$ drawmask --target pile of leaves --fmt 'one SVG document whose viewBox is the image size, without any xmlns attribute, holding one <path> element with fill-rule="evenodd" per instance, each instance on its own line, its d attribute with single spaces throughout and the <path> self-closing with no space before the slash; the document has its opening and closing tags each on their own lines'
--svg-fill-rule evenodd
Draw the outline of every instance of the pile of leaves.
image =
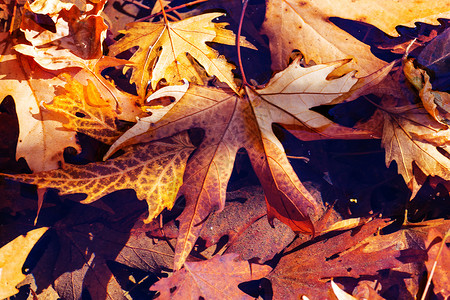
<svg viewBox="0 0 450 300">
<path fill-rule="evenodd" d="M 430 296 L 440 300 L 450 297 L 449 267 L 450 113 L 449 75 L 450 1 L 373 1 L 209 0 L 186 1 L 90 0 L 71 1 L 55 0 L 1 0 L 0 5 L 0 82 L 1 178 L 0 227 L 0 298 L 33 299 L 228 299 L 421 299 Z"/>
</svg>

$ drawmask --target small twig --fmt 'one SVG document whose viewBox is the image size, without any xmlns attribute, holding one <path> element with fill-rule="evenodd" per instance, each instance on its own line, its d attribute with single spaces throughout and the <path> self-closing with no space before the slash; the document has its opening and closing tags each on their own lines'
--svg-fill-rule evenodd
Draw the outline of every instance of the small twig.
<svg viewBox="0 0 450 300">
<path fill-rule="evenodd" d="M 206 2 L 209 0 L 197 0 L 184 4 L 165 10 L 165 13 L 167 13 L 183 8 L 197 4 L 204 2 Z M 156 13 L 142 18 L 135 21 L 137 22 L 141 22 L 152 18 L 163 14 L 163 11 Z"/>
<path fill-rule="evenodd" d="M 241 58 L 241 52 L 240 45 L 241 33 L 243 22 L 244 17 L 248 2 L 248 0 L 242 0 L 243 5 L 240 18 L 239 26 L 238 30 L 236 43 L 237 45 L 237 50 L 239 66 L 243 82 L 242 83 L 243 86 L 247 86 L 249 85 L 246 79 L 246 78 Z"/>
</svg>

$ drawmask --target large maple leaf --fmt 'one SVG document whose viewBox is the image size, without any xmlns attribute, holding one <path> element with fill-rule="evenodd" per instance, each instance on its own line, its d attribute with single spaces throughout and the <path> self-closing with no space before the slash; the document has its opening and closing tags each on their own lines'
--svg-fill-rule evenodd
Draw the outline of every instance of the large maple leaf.
<svg viewBox="0 0 450 300">
<path fill-rule="evenodd" d="M 264 90 L 249 90 L 250 97 L 235 95 L 219 89 L 196 86 L 192 86 L 186 93 L 160 121 L 156 123 L 142 119 L 129 131 L 134 133 L 119 138 L 109 151 L 107 156 L 123 146 L 130 144 L 149 141 L 171 135 L 184 129 L 201 128 L 205 130 L 205 137 L 186 167 L 183 185 L 179 192 L 186 197 L 186 208 L 180 216 L 180 235 L 176 246 L 175 269 L 180 268 L 195 243 L 202 227 L 200 226 L 212 211 L 224 208 L 227 184 L 232 171 L 236 153 L 241 148 L 245 148 L 266 195 L 269 221 L 276 217 L 297 232 L 313 233 L 314 229 L 309 216 L 318 217 L 321 207 L 303 186 L 291 166 L 284 152 L 283 146 L 273 133 L 271 126 L 273 122 L 290 122 L 294 126 L 300 124 L 321 139 L 323 131 L 326 138 L 334 137 L 330 132 L 335 133 L 337 137 L 368 137 L 367 133 L 357 131 L 334 124 L 316 112 L 312 112 L 309 108 L 333 100 L 348 91 L 356 81 L 350 74 L 336 80 L 326 80 L 327 75 L 335 68 L 336 64 L 315 66 L 311 68 L 301 68 L 297 59 L 282 75 L 274 77 Z M 328 130 L 329 127 L 342 130 Z"/>
<path fill-rule="evenodd" d="M 291 52 L 296 49 L 300 50 L 305 57 L 306 62 L 313 61 L 318 64 L 348 58 L 355 58 L 351 67 L 359 71 L 361 76 L 366 75 L 383 66 L 384 62 L 374 56 L 370 51 L 370 47 L 330 22 L 330 17 L 335 17 L 364 22 L 375 26 L 390 35 L 397 36 L 395 27 L 400 25 L 411 26 L 416 22 L 424 22 L 438 25 L 437 18 L 450 18 L 450 1 L 438 2 L 430 0 L 413 1 L 387 1 L 379 2 L 371 0 L 354 1 L 348 0 L 341 0 L 337 2 L 307 0 L 303 1 L 281 0 L 270 0 L 267 5 L 266 18 L 262 31 L 269 36 L 272 59 L 272 68 L 276 71 L 283 69 L 287 64 Z"/>
<path fill-rule="evenodd" d="M 135 64 L 131 78 L 131 82 L 137 85 L 139 95 L 144 96 L 150 79 L 152 88 L 163 78 L 170 84 L 178 83 L 183 77 L 191 82 L 204 83 L 186 53 L 196 59 L 209 75 L 213 75 L 237 91 L 237 87 L 234 81 L 232 71 L 235 67 L 229 63 L 212 48 L 208 46 L 206 42 L 216 42 L 231 45 L 235 44 L 235 37 L 232 32 L 224 28 L 226 24 L 220 23 L 213 23 L 212 20 L 223 15 L 223 13 L 207 13 L 176 22 L 163 21 L 156 23 L 137 22 L 129 24 L 124 32 L 125 36 L 115 44 L 110 47 L 111 54 L 116 55 L 138 45 L 139 48 L 129 60 Z M 243 42 L 242 45 L 252 47 L 249 43 Z M 131 67 L 126 67 L 125 72 Z"/>
<path fill-rule="evenodd" d="M 61 169 L 54 170 L 32 174 L 12 175 L 3 175 L 25 183 L 35 184 L 39 187 L 54 188 L 58 189 L 64 194 L 83 193 L 87 195 L 82 203 L 91 203 L 112 192 L 124 189 L 134 189 L 140 200 L 146 199 L 149 209 L 148 223 L 165 208 L 172 208 L 178 190 L 181 185 L 186 162 L 190 154 L 194 149 L 188 138 L 187 132 L 173 137 L 168 142 L 160 141 L 139 147 L 135 146 L 123 155 L 105 162 L 93 163 L 86 165 L 71 165 L 67 164 Z"/>
</svg>

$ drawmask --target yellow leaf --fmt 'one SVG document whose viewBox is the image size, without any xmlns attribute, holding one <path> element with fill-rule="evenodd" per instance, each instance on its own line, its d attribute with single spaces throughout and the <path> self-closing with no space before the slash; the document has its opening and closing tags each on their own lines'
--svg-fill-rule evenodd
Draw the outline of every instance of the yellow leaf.
<svg viewBox="0 0 450 300">
<path fill-rule="evenodd" d="M 75 132 L 67 130 L 61 130 L 63 118 L 57 119 L 48 116 L 48 112 L 41 108 L 39 104 L 50 102 L 55 95 L 55 87 L 64 83 L 50 72 L 43 70 L 31 60 L 26 57 L 16 53 L 11 48 L 11 39 L 3 32 L 0 36 L 0 48 L 2 53 L 0 60 L 0 103 L 7 96 L 12 96 L 15 102 L 19 125 L 19 136 L 16 154 L 16 158 L 24 157 L 31 170 L 38 172 L 57 168 L 63 161 L 63 152 L 65 147 L 72 147 L 80 151 L 75 139 Z"/>
<path fill-rule="evenodd" d="M 118 129 L 116 125 L 117 113 L 111 108 L 111 104 L 103 99 L 94 85 L 90 80 L 86 87 L 66 74 L 65 78 L 67 83 L 64 87 L 63 93 L 55 97 L 52 103 L 43 105 L 47 109 L 59 113 L 65 116 L 69 120 L 62 125 L 68 129 L 83 133 L 107 144 L 111 144 L 122 134 Z"/>
<path fill-rule="evenodd" d="M 63 194 L 83 193 L 88 195 L 82 203 L 91 203 L 112 192 L 124 189 L 134 189 L 140 200 L 146 199 L 149 209 L 149 216 L 146 221 L 149 222 L 165 208 L 171 209 L 176 198 L 178 190 L 181 185 L 186 162 L 194 148 L 190 142 L 186 132 L 172 137 L 169 141 L 158 141 L 146 144 L 133 146 L 123 155 L 105 162 L 92 163 L 85 165 L 72 165 L 66 164 L 64 168 L 35 174 L 10 175 L 2 174 L 7 177 L 18 181 L 36 185 L 40 187 L 57 188 Z"/>
<path fill-rule="evenodd" d="M 26 275 L 21 271 L 24 263 L 35 244 L 42 236 L 47 231 L 48 227 L 42 227 L 28 232 L 25 236 L 20 236 L 7 244 L 0 248 L 0 298 L 3 299 L 17 294 L 20 291 L 14 287 L 25 279 Z"/>
<path fill-rule="evenodd" d="M 144 96 L 150 79 L 153 90 L 161 79 L 166 79 L 169 84 L 175 84 L 184 78 L 191 82 L 200 83 L 194 67 L 186 56 L 188 54 L 197 60 L 205 69 L 208 74 L 216 77 L 236 91 L 237 87 L 234 81 L 232 71 L 235 67 L 230 64 L 213 49 L 205 43 L 214 41 L 220 32 L 219 42 L 234 45 L 234 34 L 230 31 L 223 28 L 224 24 L 213 23 L 212 20 L 223 15 L 223 13 L 207 13 L 176 22 L 167 22 L 151 23 L 139 22 L 129 24 L 124 32 L 125 36 L 110 48 L 112 56 L 137 46 L 140 47 L 129 60 L 135 64 L 130 82 L 137 84 L 139 95 Z M 249 43 L 243 42 L 243 46 L 252 47 Z M 125 72 L 131 67 L 125 67 Z M 181 68 L 177 65 L 181 61 Z M 168 68 L 174 63 L 174 67 Z"/>
</svg>

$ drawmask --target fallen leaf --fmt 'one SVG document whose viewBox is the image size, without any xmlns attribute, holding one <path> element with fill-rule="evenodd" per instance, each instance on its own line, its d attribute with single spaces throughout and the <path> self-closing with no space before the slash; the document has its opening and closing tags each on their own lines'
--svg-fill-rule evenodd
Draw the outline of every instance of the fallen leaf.
<svg viewBox="0 0 450 300">
<path fill-rule="evenodd" d="M 103 43 L 105 39 L 107 27 L 102 17 L 98 15 L 103 10 L 104 0 L 94 5 L 90 4 L 93 9 L 85 13 L 75 6 L 69 5 L 70 9 L 58 6 L 58 2 L 52 1 L 53 5 L 42 3 L 43 7 L 50 6 L 47 10 L 55 10 L 54 18 L 56 22 L 63 22 L 62 26 L 55 25 L 55 32 L 44 28 L 35 23 L 34 11 L 30 11 L 30 15 L 22 22 L 21 29 L 32 45 L 28 45 L 23 43 L 14 45 L 14 50 L 25 55 L 30 56 L 40 65 L 47 70 L 58 71 L 68 73 L 67 68 L 75 68 L 69 72 L 74 78 L 86 86 L 89 80 L 94 83 L 104 99 L 110 103 L 113 109 L 117 110 L 120 120 L 134 122 L 136 117 L 143 112 L 136 106 L 137 97 L 123 92 L 116 88 L 114 84 L 103 77 L 101 73 L 105 68 L 121 66 L 130 62 L 103 56 Z"/>
<path fill-rule="evenodd" d="M 0 33 L 1 56 L 0 67 L 0 73 L 3 74 L 0 80 L 1 91 L 0 96 L 0 103 L 8 95 L 14 97 L 19 124 L 19 135 L 16 154 L 16 159 L 24 157 L 32 171 L 44 171 L 58 168 L 63 161 L 63 152 L 66 147 L 73 147 L 77 151 L 81 150 L 75 139 L 75 132 L 61 129 L 64 118 L 50 118 L 45 110 L 40 108 L 40 103 L 47 103 L 53 100 L 55 87 L 64 83 L 50 72 L 42 69 L 29 59 L 15 52 L 12 48 L 12 41 L 7 33 Z"/>
<path fill-rule="evenodd" d="M 208 13 L 176 22 L 168 22 L 151 23 L 139 22 L 129 24 L 124 32 L 125 36 L 116 43 L 110 47 L 111 55 L 116 55 L 138 45 L 140 47 L 129 60 L 135 64 L 130 81 L 137 85 L 139 95 L 145 96 L 147 85 L 151 80 L 151 86 L 154 90 L 161 79 L 166 79 L 169 84 L 175 84 L 184 78 L 193 83 L 204 83 L 186 55 L 190 55 L 200 63 L 209 75 L 213 75 L 236 91 L 237 87 L 234 81 L 232 71 L 234 67 L 230 64 L 213 49 L 205 43 L 210 42 L 218 42 L 230 45 L 235 44 L 235 38 L 232 32 L 223 28 L 227 25 L 223 23 L 212 23 L 211 20 L 221 17 L 224 13 Z M 251 47 L 249 43 L 242 42 L 244 46 Z M 123 71 L 126 72 L 130 67 L 126 66 Z"/>
<path fill-rule="evenodd" d="M 228 254 L 221 256 L 218 255 L 209 260 L 201 262 L 188 262 L 184 263 L 184 269 L 175 272 L 171 277 L 162 279 L 152 286 L 150 290 L 159 291 L 161 299 L 195 299 L 199 298 L 208 299 L 254 299 L 237 288 L 239 284 L 246 281 L 259 279 L 268 274 L 272 269 L 268 266 L 252 264 L 246 261 L 237 261 L 237 254 Z"/>
<path fill-rule="evenodd" d="M 449 18 L 450 12 L 450 2 L 439 3 L 425 0 L 413 2 L 407 0 L 399 1 L 386 1 L 381 3 L 368 0 L 359 1 L 343 0 L 338 2 L 314 1 L 310 0 L 300 1 L 285 0 L 279 1 L 268 1 L 265 21 L 263 25 L 263 32 L 269 37 L 272 60 L 272 70 L 279 71 L 286 67 L 291 52 L 297 48 L 305 57 L 306 63 L 313 61 L 318 64 L 343 59 L 352 58 L 356 59 L 351 65 L 352 69 L 358 70 L 360 76 L 365 76 L 382 67 L 385 63 L 371 54 L 370 47 L 330 22 L 330 17 L 335 17 L 364 22 L 375 26 L 391 36 L 398 36 L 395 27 L 399 25 L 408 26 L 413 26 L 415 22 L 423 22 L 438 25 L 437 18 Z"/>
<path fill-rule="evenodd" d="M 25 236 L 20 236 L 0 248 L 0 298 L 4 299 L 16 294 L 20 291 L 14 287 L 25 279 L 26 275 L 23 273 L 22 268 L 30 252 L 36 243 L 48 229 L 47 227 L 43 227 L 29 231 Z"/>
<path fill-rule="evenodd" d="M 224 253 L 233 253 L 238 254 L 241 260 L 258 259 L 257 263 L 263 263 L 273 258 L 275 254 L 280 253 L 288 244 L 292 242 L 295 236 L 294 232 L 286 225 L 274 219 L 274 227 L 270 226 L 267 219 L 267 211 L 265 203 L 263 190 L 259 187 L 247 187 L 239 190 L 227 193 L 227 202 L 223 211 L 219 213 L 213 213 L 208 219 L 203 227 L 199 237 L 206 241 L 205 247 L 212 247 L 218 243 L 224 236 L 228 237 Z M 238 199 L 246 199 L 244 203 L 236 202 L 229 202 Z"/>
<path fill-rule="evenodd" d="M 330 238 L 321 239 L 303 246 L 297 246 L 293 245 L 287 249 L 272 273 L 267 276 L 272 284 L 274 299 L 297 299 L 298 296 L 303 295 L 317 299 L 328 299 L 328 292 L 327 281 L 332 278 L 347 277 L 357 278 L 362 275 L 375 275 L 379 270 L 393 268 L 403 264 L 399 259 L 403 251 L 393 246 L 376 251 L 365 250 L 370 244 L 364 240 L 389 224 L 385 220 L 376 219 L 356 229 L 347 231 Z"/>
<path fill-rule="evenodd" d="M 55 97 L 51 103 L 43 105 L 47 110 L 58 113 L 66 117 L 68 121 L 62 124 L 65 128 L 88 135 L 106 144 L 112 144 L 121 134 L 117 127 L 116 122 L 118 119 L 117 113 L 111 108 L 111 104 L 104 100 L 92 82 L 88 80 L 88 85 L 86 86 L 71 78 L 67 73 L 64 77 L 66 84 L 63 91 Z"/>
<path fill-rule="evenodd" d="M 430 77 L 425 70 L 419 68 L 414 66 L 414 59 L 408 59 L 403 61 L 403 72 L 408 80 L 418 91 L 424 107 L 433 118 L 440 123 L 448 125 L 450 122 L 450 94 L 448 93 L 432 90 L 432 86 L 430 81 Z"/>
<path fill-rule="evenodd" d="M 134 143 L 145 142 L 168 136 L 185 129 L 200 128 L 205 129 L 205 138 L 187 165 L 183 186 L 179 192 L 186 197 L 186 208 L 180 216 L 180 234 L 177 244 L 175 262 L 175 269 L 179 268 L 191 250 L 202 228 L 202 224 L 212 211 L 220 211 L 224 208 L 227 183 L 232 171 L 236 153 L 241 148 L 245 148 L 266 195 L 269 222 L 276 218 L 288 225 L 296 232 L 313 233 L 313 226 L 309 217 L 318 218 L 322 206 L 311 196 L 298 179 L 287 159 L 283 147 L 272 131 L 272 123 L 277 122 L 304 125 L 305 130 L 296 133 L 305 132 L 309 137 L 314 136 L 318 139 L 334 136 L 326 130 L 338 128 L 332 133 L 337 137 L 370 137 L 370 132 L 356 130 L 337 125 L 321 115 L 308 109 L 313 106 L 324 104 L 347 92 L 357 80 L 348 75 L 339 79 L 325 80 L 327 76 L 339 63 L 303 68 L 295 61 L 288 70 L 276 75 L 263 90 L 247 89 L 250 99 L 231 94 L 219 89 L 195 86 L 191 86 L 186 93 L 159 122 L 130 129 L 134 136 L 127 135 L 127 139 L 119 138 L 111 147 L 106 158 L 120 148 Z"/>
<path fill-rule="evenodd" d="M 143 145 L 134 146 L 123 155 L 105 162 L 93 163 L 85 165 L 67 165 L 62 169 L 55 170 L 33 174 L 11 175 L 2 175 L 15 180 L 31 184 L 35 184 L 39 187 L 56 188 L 63 194 L 83 193 L 87 195 L 82 203 L 91 203 L 112 192 L 124 189 L 134 189 L 140 200 L 146 199 L 149 209 L 148 223 L 165 208 L 172 208 L 178 190 L 181 185 L 186 162 L 190 154 L 194 149 L 186 133 L 172 137 L 170 141 L 160 141 Z"/>
<path fill-rule="evenodd" d="M 382 145 L 386 150 L 386 165 L 388 166 L 395 160 L 397 163 L 398 173 L 402 175 L 406 183 L 412 192 L 413 198 L 422 185 L 427 176 L 438 176 L 445 180 L 450 180 L 449 172 L 450 162 L 446 155 L 449 151 L 449 131 L 448 127 L 433 120 L 426 110 L 415 105 L 406 105 L 397 107 L 393 106 L 394 100 L 392 101 L 385 101 L 382 105 L 381 115 L 374 116 L 377 118 L 381 118 L 383 126 Z"/>
<path fill-rule="evenodd" d="M 431 276 L 431 272 L 433 271 L 433 275 L 432 280 L 434 288 L 435 293 L 439 299 L 447 299 L 450 295 L 450 281 L 448 269 L 448 266 L 450 266 L 450 250 L 446 243 L 448 242 L 449 228 L 445 234 L 445 236 L 435 229 L 431 229 L 428 234 L 426 241 L 427 250 L 428 258 L 425 263 L 428 271 L 428 276 Z M 447 237 L 447 241 L 444 241 L 444 236 Z"/>
</svg>

